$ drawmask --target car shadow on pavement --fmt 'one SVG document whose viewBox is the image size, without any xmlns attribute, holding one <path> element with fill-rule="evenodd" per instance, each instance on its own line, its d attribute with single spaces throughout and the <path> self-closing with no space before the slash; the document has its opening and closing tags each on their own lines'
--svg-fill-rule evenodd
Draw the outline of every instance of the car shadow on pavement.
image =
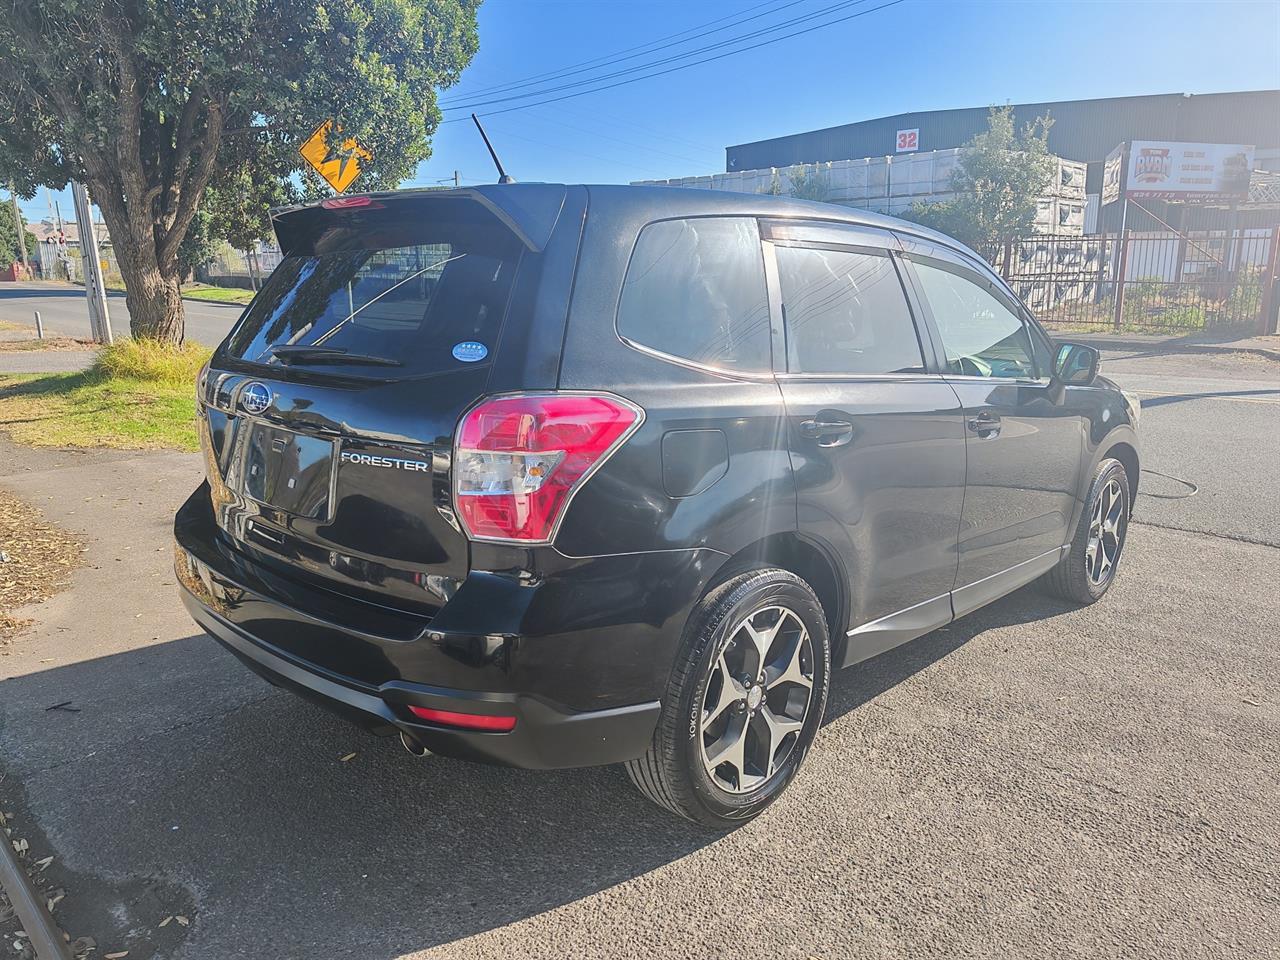
<svg viewBox="0 0 1280 960">
<path fill-rule="evenodd" d="M 184 956 L 357 956 L 379 960 L 456 941 L 584 898 L 695 853 L 720 837 L 654 808 L 632 789 L 620 767 L 530 773 L 439 758 L 413 759 L 392 739 L 375 737 L 251 675 L 211 640 L 200 635 L 6 680 L 0 687 L 0 755 L 21 758 L 8 769 L 25 783 L 31 813 L 55 843 L 55 852 L 79 871 L 181 886 L 194 906 Z M 966 619 L 833 677 L 827 721 L 843 716 L 933 664 L 988 628 L 1050 617 L 1069 608 L 1032 590 L 1023 590 Z M 68 878 L 70 918 L 127 917 L 129 927 L 154 934 L 166 908 L 133 905 L 123 913 L 114 903 L 76 903 L 77 898 L 110 898 L 117 886 Z M 67 700 L 80 712 L 47 709 Z"/>
<path fill-rule="evenodd" d="M 1045 620 L 1075 609 L 1070 603 L 1049 595 L 1034 584 L 1024 587 L 990 605 L 916 639 L 849 668 L 835 672 L 832 678 L 824 720 L 828 724 L 855 710 L 940 660 L 989 629 Z"/>
<path fill-rule="evenodd" d="M 1253 390 L 1222 391 L 1170 394 L 1153 397 L 1144 397 L 1141 402 L 1144 409 L 1195 400 L 1219 398 L 1264 398 L 1280 396 L 1280 389 L 1257 389 Z"/>
</svg>

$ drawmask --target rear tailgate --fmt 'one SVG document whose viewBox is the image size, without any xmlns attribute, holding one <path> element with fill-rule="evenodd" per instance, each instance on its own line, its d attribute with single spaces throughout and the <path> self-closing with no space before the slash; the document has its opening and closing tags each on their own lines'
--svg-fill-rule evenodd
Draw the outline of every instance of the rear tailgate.
<svg viewBox="0 0 1280 960">
<path fill-rule="evenodd" d="M 527 206 L 541 204 L 541 217 L 503 214 L 466 192 L 412 197 L 384 196 L 286 212 L 277 226 L 286 257 L 216 354 L 201 387 L 200 418 L 216 521 L 240 550 L 319 584 L 389 605 L 429 612 L 445 602 L 468 571 L 468 543 L 454 519 L 449 490 L 452 434 L 461 412 L 489 391 L 554 385 L 521 380 L 527 365 L 498 355 L 528 349 L 528 325 L 539 293 L 547 243 L 564 199 L 564 188 L 529 188 Z"/>
</svg>

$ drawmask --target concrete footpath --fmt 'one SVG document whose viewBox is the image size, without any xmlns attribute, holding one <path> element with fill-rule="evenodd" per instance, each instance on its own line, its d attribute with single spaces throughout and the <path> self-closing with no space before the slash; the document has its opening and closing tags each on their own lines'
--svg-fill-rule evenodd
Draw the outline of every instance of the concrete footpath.
<svg viewBox="0 0 1280 960">
<path fill-rule="evenodd" d="M 27 343 L 36 339 L 35 327 L 0 321 L 0 374 L 8 374 L 77 372 L 89 367 L 93 361 L 96 351 L 90 347 L 83 349 L 66 349 L 67 343 L 60 339 L 56 348 L 36 350 L 22 350 L 6 349 L 6 344 Z M 46 336 L 51 339 L 53 335 L 47 332 Z"/>
<path fill-rule="evenodd" d="M 1177 355 L 1221 355 L 1244 354 L 1268 360 L 1280 361 L 1280 335 L 1275 334 L 1243 337 L 1214 337 L 1211 333 L 1176 336 L 1172 335 L 1115 334 L 1109 333 L 1062 332 L 1055 335 L 1058 339 L 1092 344 L 1100 350 L 1113 354 L 1122 354 L 1131 358 Z"/>
</svg>

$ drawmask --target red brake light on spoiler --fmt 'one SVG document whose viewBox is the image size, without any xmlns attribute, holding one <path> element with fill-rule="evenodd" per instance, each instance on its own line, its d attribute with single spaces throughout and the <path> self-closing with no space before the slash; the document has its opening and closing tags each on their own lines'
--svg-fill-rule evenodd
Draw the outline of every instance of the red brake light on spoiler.
<svg viewBox="0 0 1280 960">
<path fill-rule="evenodd" d="M 384 204 L 373 201 L 371 197 L 365 196 L 354 196 L 324 199 L 319 206 L 325 209 L 345 209 L 363 207 L 368 207 L 372 209 L 382 209 Z"/>
<path fill-rule="evenodd" d="M 644 411 L 630 402 L 611 395 L 551 394 L 499 397 L 482 402 L 465 414 L 456 435 L 453 462 L 455 505 L 461 524 L 472 539 L 525 543 L 550 543 L 573 495 L 641 424 Z"/>
</svg>

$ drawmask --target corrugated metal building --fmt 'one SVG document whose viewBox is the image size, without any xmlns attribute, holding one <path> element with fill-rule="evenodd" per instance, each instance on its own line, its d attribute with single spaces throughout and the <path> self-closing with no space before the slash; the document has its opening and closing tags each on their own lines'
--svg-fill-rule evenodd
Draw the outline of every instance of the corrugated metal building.
<svg viewBox="0 0 1280 960">
<path fill-rule="evenodd" d="M 1054 121 L 1047 143 L 1052 154 L 1089 163 L 1086 191 L 1092 195 L 1100 191 L 1102 161 L 1117 144 L 1134 139 L 1253 144 L 1259 148 L 1259 167 L 1280 168 L 1280 90 L 1225 93 L 1156 95 L 1013 105 L 1019 126 L 1047 113 Z M 795 164 L 895 155 L 897 131 L 919 128 L 918 151 L 958 147 L 986 128 L 988 107 L 908 113 L 726 147 L 726 171 L 786 167 Z"/>
</svg>

